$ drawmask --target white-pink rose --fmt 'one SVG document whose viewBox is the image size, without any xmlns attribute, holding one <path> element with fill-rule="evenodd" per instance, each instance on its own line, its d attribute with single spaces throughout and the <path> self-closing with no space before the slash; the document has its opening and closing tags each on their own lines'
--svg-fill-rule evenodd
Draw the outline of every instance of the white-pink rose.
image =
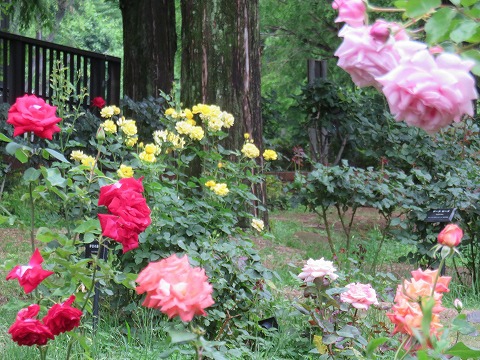
<svg viewBox="0 0 480 360">
<path fill-rule="evenodd" d="M 330 280 L 334 280 L 338 278 L 338 275 L 335 273 L 336 269 L 334 266 L 332 261 L 326 261 L 323 257 L 318 260 L 308 259 L 306 265 L 302 268 L 302 272 L 297 276 L 305 282 L 313 282 L 316 278 L 320 278 L 328 276 Z"/>
<path fill-rule="evenodd" d="M 441 128 L 448 126 L 453 121 L 458 122 L 465 114 L 473 116 L 473 100 L 477 98 L 477 93 L 475 87 L 475 80 L 469 72 L 474 62 L 463 60 L 455 54 L 443 53 L 436 58 L 425 49 L 403 57 L 401 63 L 388 73 L 376 79 L 383 87 L 383 92 L 387 99 L 391 111 L 397 121 L 405 121 L 407 124 L 422 128 L 429 133 L 435 133 Z"/>
<path fill-rule="evenodd" d="M 365 21 L 366 13 L 366 8 L 365 4 L 363 0 L 334 0 L 332 4 L 332 9 L 338 10 L 339 14 L 335 21 L 336 22 L 344 22 L 349 25 L 354 27 L 363 25 Z"/>
<path fill-rule="evenodd" d="M 409 36 L 405 30 L 402 26 L 396 23 L 383 20 L 379 19 L 371 26 L 370 30 L 370 34 L 375 40 L 383 42 L 387 42 L 391 36 L 397 41 L 405 40 L 409 40 Z"/>
<path fill-rule="evenodd" d="M 349 303 L 357 309 L 367 310 L 372 304 L 378 305 L 378 302 L 375 291 L 370 284 L 355 283 L 351 283 L 346 285 L 347 291 L 340 294 L 340 298 L 342 302 Z"/>
<path fill-rule="evenodd" d="M 350 74 L 355 84 L 360 87 L 373 86 L 381 90 L 381 85 L 375 78 L 385 75 L 399 64 L 401 57 L 425 47 L 425 45 L 417 42 L 407 41 L 396 41 L 390 32 L 390 24 L 386 25 L 383 20 L 379 25 L 378 21 L 372 26 L 354 27 L 344 26 L 338 35 L 344 38 L 343 42 L 336 51 L 334 55 L 339 58 L 337 65 Z M 407 43 L 408 47 L 393 47 L 397 43 Z M 386 31 L 391 34 L 385 39 Z M 404 38 L 401 34 L 398 38 Z"/>
</svg>

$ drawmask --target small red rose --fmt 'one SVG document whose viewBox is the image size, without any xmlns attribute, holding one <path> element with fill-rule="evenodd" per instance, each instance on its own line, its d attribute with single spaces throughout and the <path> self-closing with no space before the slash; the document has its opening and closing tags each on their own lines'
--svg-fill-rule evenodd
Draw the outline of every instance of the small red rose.
<svg viewBox="0 0 480 360">
<path fill-rule="evenodd" d="M 48 311 L 46 316 L 42 320 L 47 327 L 49 328 L 53 335 L 57 335 L 64 332 L 70 331 L 79 326 L 81 318 L 83 314 L 81 310 L 78 309 L 71 306 L 75 300 L 75 296 L 71 295 L 66 301 L 60 304 L 56 304 L 51 307 Z"/>
<path fill-rule="evenodd" d="M 35 249 L 34 253 L 29 261 L 28 265 L 18 265 L 13 268 L 7 275 L 6 280 L 18 279 L 19 284 L 24 288 L 25 293 L 29 293 L 33 291 L 43 280 L 55 272 L 44 270 L 41 266 L 43 259 L 38 249 Z"/>
<path fill-rule="evenodd" d="M 14 136 L 18 136 L 28 132 L 32 132 L 37 136 L 41 138 L 52 139 L 53 134 L 61 130 L 56 124 L 62 120 L 55 115 L 57 107 L 49 105 L 41 98 L 39 98 L 34 95 L 25 95 L 22 97 L 17 98 L 15 103 L 11 107 L 8 112 L 8 116 L 7 123 L 8 123 L 14 126 Z"/>
<path fill-rule="evenodd" d="M 96 107 L 100 109 L 102 109 L 106 104 L 105 100 L 101 97 L 96 97 L 92 99 L 91 103 L 92 107 Z"/>
<path fill-rule="evenodd" d="M 13 341 L 20 345 L 32 346 L 33 345 L 45 345 L 49 339 L 54 339 L 54 336 L 48 327 L 36 318 L 40 309 L 39 304 L 34 304 L 19 311 L 17 315 L 16 320 L 11 326 L 7 332 L 11 335 Z"/>
</svg>

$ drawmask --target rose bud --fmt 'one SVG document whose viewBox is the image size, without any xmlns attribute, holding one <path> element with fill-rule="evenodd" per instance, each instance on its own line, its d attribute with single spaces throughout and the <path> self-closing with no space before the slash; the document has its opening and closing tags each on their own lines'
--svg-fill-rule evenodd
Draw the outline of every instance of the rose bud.
<svg viewBox="0 0 480 360">
<path fill-rule="evenodd" d="M 463 236 L 463 232 L 462 229 L 455 224 L 448 224 L 438 235 L 438 243 L 449 247 L 455 247 L 459 245 Z"/>
</svg>

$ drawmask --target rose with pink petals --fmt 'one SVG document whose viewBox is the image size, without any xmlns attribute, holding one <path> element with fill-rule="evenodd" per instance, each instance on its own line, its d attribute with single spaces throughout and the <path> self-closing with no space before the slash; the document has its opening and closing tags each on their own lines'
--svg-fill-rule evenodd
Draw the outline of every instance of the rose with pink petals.
<svg viewBox="0 0 480 360">
<path fill-rule="evenodd" d="M 458 225 L 454 224 L 448 224 L 438 235 L 437 239 L 439 244 L 444 245 L 450 247 L 454 247 L 458 246 L 461 242 L 463 235 L 463 231 Z"/>
<path fill-rule="evenodd" d="M 360 87 L 373 86 L 380 90 L 382 86 L 377 80 L 377 77 L 383 76 L 393 69 L 399 64 L 402 57 L 406 56 L 410 56 L 417 51 L 426 47 L 426 45 L 416 42 L 410 41 L 396 41 L 390 30 L 391 25 L 382 21 L 377 21 L 373 26 L 353 27 L 346 26 L 339 32 L 339 36 L 344 38 L 343 42 L 336 51 L 334 55 L 339 58 L 337 65 L 350 74 L 354 83 Z M 405 43 L 405 46 L 395 47 L 394 44 Z M 403 38 L 403 35 L 399 35 L 399 38 Z M 398 34 L 403 34 L 401 30 Z"/>
<path fill-rule="evenodd" d="M 352 304 L 356 309 L 367 310 L 371 305 L 378 304 L 377 296 L 375 291 L 370 284 L 355 283 L 351 283 L 346 285 L 347 291 L 340 294 L 340 300 L 343 302 Z"/>
<path fill-rule="evenodd" d="M 147 307 L 158 308 L 170 318 L 178 316 L 184 321 L 191 321 L 195 315 L 206 315 L 204 309 L 214 304 L 212 297 L 213 288 L 205 274 L 205 270 L 198 267 L 191 267 L 186 255 L 179 259 L 175 254 L 167 258 L 157 262 L 152 262 L 144 269 L 140 273 L 137 279 L 138 285 L 136 289 L 138 294 L 146 293 L 146 297 L 142 305 Z"/>
<path fill-rule="evenodd" d="M 7 275 L 6 280 L 17 279 L 19 283 L 27 294 L 31 292 L 46 278 L 55 273 L 52 271 L 44 270 L 41 265 L 43 261 L 43 259 L 38 249 L 35 249 L 34 253 L 29 261 L 28 265 L 18 265 L 13 268 Z"/>
<path fill-rule="evenodd" d="M 336 272 L 336 268 L 334 266 L 332 261 L 326 261 L 323 257 L 318 260 L 308 259 L 304 267 L 303 266 L 302 271 L 298 276 L 298 278 L 302 279 L 305 283 L 312 282 L 317 278 L 321 278 L 328 277 L 332 281 L 338 278 L 338 275 L 334 272 Z"/>
<path fill-rule="evenodd" d="M 332 9 L 338 10 L 339 14 L 335 21 L 336 22 L 344 22 L 349 25 L 354 27 L 361 26 L 365 23 L 366 11 L 366 6 L 363 0 L 334 0 L 332 4 Z"/>
<path fill-rule="evenodd" d="M 411 272 L 413 279 L 417 281 L 423 280 L 433 285 L 434 281 L 438 277 L 436 284 L 435 291 L 439 293 L 449 292 L 449 284 L 452 278 L 448 276 L 439 276 L 438 275 L 438 269 L 434 270 L 427 269 L 423 270 L 419 268 L 419 269 Z"/>
<path fill-rule="evenodd" d="M 443 53 L 435 57 L 427 50 L 416 51 L 411 57 L 404 57 L 401 63 L 384 76 L 377 77 L 376 80 L 383 86 L 382 90 L 387 99 L 391 112 L 397 121 L 404 121 L 410 125 L 422 128 L 429 133 L 434 133 L 454 122 L 459 122 L 464 115 L 473 115 L 473 102 L 477 97 L 474 78 L 469 72 L 473 66 L 473 62 L 463 60 L 455 54 Z"/>
</svg>

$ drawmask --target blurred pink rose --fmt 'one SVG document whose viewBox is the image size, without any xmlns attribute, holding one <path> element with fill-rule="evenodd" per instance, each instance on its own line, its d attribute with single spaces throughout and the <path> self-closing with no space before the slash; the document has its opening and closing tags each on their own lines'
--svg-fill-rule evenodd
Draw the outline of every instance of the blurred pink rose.
<svg viewBox="0 0 480 360">
<path fill-rule="evenodd" d="M 386 43 L 391 36 L 397 41 L 405 40 L 409 40 L 409 37 L 404 28 L 400 25 L 396 23 L 392 22 L 388 22 L 380 19 L 373 24 L 370 29 L 370 34 L 375 40 Z"/>
<path fill-rule="evenodd" d="M 363 0 L 334 0 L 332 4 L 332 9 L 338 10 L 339 14 L 335 21 L 336 22 L 344 22 L 349 25 L 354 27 L 358 26 L 362 26 L 365 22 L 366 12 L 366 8 L 365 4 Z"/>
<path fill-rule="evenodd" d="M 422 280 L 427 282 L 433 286 L 434 281 L 438 274 L 438 269 L 434 270 L 427 269 L 423 270 L 419 269 L 411 272 L 413 279 L 417 281 Z M 439 293 L 450 292 L 448 287 L 452 277 L 446 276 L 439 276 L 436 283 L 435 291 Z"/>
<path fill-rule="evenodd" d="M 344 38 L 343 42 L 336 51 L 334 55 L 339 58 L 337 65 L 350 74 L 354 83 L 360 87 L 373 86 L 380 90 L 382 86 L 376 78 L 386 74 L 397 66 L 403 56 L 408 56 L 427 46 L 418 42 L 406 41 L 396 41 L 394 37 L 390 35 L 386 38 L 386 31 L 390 32 L 384 22 L 380 23 L 377 22 L 371 27 L 366 26 L 353 28 L 345 25 L 339 33 L 339 36 Z M 406 43 L 405 46 L 395 47 L 393 46 L 398 43 Z"/>
<path fill-rule="evenodd" d="M 463 232 L 461 228 L 455 224 L 448 224 L 438 235 L 438 243 L 449 247 L 454 247 L 458 246 L 461 242 L 463 236 Z"/>
<path fill-rule="evenodd" d="M 333 262 L 324 260 L 323 256 L 321 259 L 317 260 L 309 259 L 304 267 L 302 268 L 302 272 L 297 276 L 305 282 L 313 282 L 317 278 L 328 276 L 330 280 L 334 280 L 338 278 L 338 274 L 335 274 L 336 269 L 333 265 Z"/>
<path fill-rule="evenodd" d="M 198 267 L 192 268 L 189 263 L 186 255 L 179 259 L 175 254 L 160 261 L 151 263 L 144 269 L 140 273 L 136 281 L 139 284 L 136 289 L 138 294 L 146 293 L 146 297 L 142 305 L 147 307 L 158 308 L 170 318 L 178 316 L 184 321 L 191 321 L 195 315 L 206 315 L 204 309 L 214 304 L 214 302 L 211 296 L 213 289 L 212 285 L 208 283 L 205 270 Z"/>
<path fill-rule="evenodd" d="M 409 57 L 403 57 L 401 63 L 387 74 L 376 79 L 383 87 L 383 92 L 387 99 L 391 111 L 397 121 L 404 121 L 410 125 L 422 128 L 429 133 L 435 133 L 440 129 L 447 126 L 453 121 L 459 122 L 464 114 L 473 115 L 473 100 L 477 98 L 477 93 L 475 87 L 475 81 L 469 71 L 473 65 L 473 62 L 463 60 L 455 54 L 441 53 L 436 59 L 425 49 L 414 53 Z"/>
<path fill-rule="evenodd" d="M 370 284 L 355 283 L 351 283 L 346 285 L 347 291 L 340 294 L 340 299 L 342 302 L 349 303 L 357 309 L 367 310 L 372 304 L 378 304 L 375 290 L 371 286 Z"/>
</svg>

